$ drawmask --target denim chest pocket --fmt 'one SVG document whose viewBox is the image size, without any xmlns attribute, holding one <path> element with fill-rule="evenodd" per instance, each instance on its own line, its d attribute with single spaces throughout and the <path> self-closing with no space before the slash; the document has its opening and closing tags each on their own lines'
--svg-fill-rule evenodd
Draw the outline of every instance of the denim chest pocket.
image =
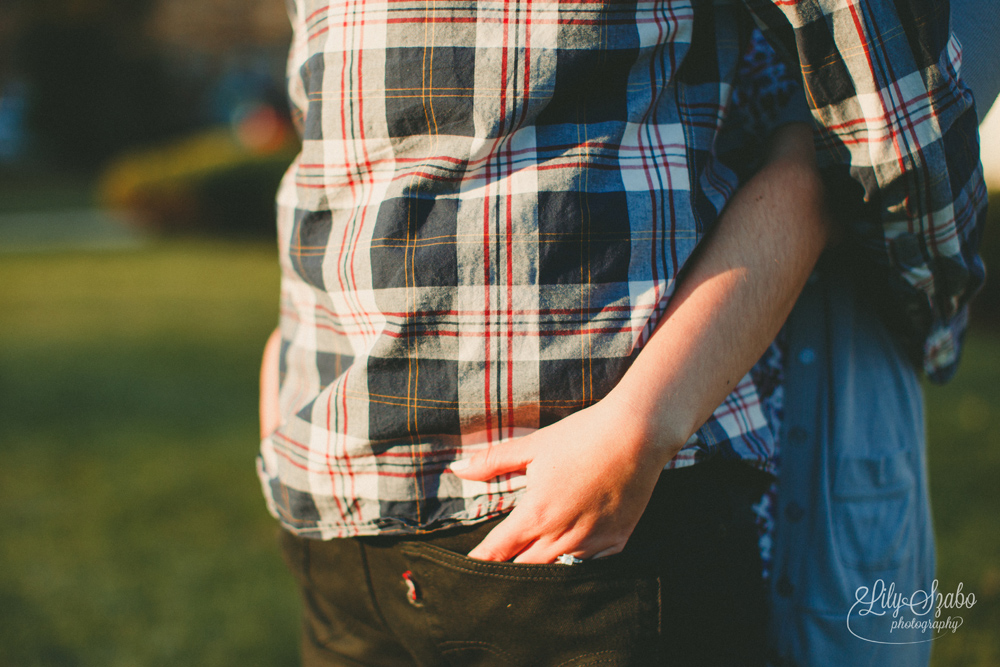
<svg viewBox="0 0 1000 667">
<path fill-rule="evenodd" d="M 659 632 L 659 582 L 655 574 L 646 574 L 632 566 L 628 558 L 617 556 L 587 561 L 577 565 L 533 565 L 479 561 L 433 545 L 421 544 L 403 547 L 410 564 L 414 590 L 431 635 L 446 662 L 454 667 L 520 666 L 648 665 L 653 657 Z"/>
<path fill-rule="evenodd" d="M 833 522 L 837 554 L 842 566 L 868 572 L 897 568 L 906 554 L 918 504 L 915 497 L 916 484 L 914 452 L 900 451 L 880 457 L 843 457 L 836 462 L 832 499 L 835 516 L 842 517 Z"/>
</svg>

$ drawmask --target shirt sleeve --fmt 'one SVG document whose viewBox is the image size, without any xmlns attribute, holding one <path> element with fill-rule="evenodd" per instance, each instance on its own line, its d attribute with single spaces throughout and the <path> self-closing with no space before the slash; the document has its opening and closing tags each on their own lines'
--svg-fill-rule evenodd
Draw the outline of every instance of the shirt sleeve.
<svg viewBox="0 0 1000 667">
<path fill-rule="evenodd" d="M 750 36 L 748 45 L 740 58 L 725 121 L 715 146 L 717 157 L 737 174 L 741 183 L 752 177 L 762 165 L 770 137 L 781 127 L 790 123 L 802 123 L 812 126 L 812 118 L 805 99 L 798 73 L 776 54 L 774 49 L 759 30 L 754 30 Z"/>
<path fill-rule="evenodd" d="M 837 200 L 862 202 L 848 219 L 847 241 L 856 260 L 869 265 L 880 283 L 872 288 L 887 295 L 883 301 L 897 309 L 897 330 L 933 381 L 944 382 L 955 372 L 966 324 L 968 303 L 985 278 L 978 252 L 987 199 L 979 157 L 977 120 L 972 96 L 959 79 L 961 48 L 949 31 L 949 3 L 938 0 L 900 0 L 890 3 L 860 3 L 855 0 L 742 0 L 773 44 L 798 63 L 809 108 L 816 124 L 819 160 Z"/>
</svg>

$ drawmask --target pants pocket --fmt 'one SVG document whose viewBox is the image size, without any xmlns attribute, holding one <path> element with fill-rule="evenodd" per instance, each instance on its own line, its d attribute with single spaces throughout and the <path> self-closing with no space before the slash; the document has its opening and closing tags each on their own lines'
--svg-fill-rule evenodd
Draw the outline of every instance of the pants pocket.
<svg viewBox="0 0 1000 667">
<path fill-rule="evenodd" d="M 452 667 L 631 665 L 653 665 L 659 628 L 659 581 L 654 573 L 643 573 L 624 555 L 586 561 L 577 565 L 535 565 L 478 561 L 431 544 L 409 544 L 402 548 L 410 562 L 413 587 L 435 643 Z"/>
<path fill-rule="evenodd" d="M 873 571 L 897 568 L 907 552 L 916 508 L 914 463 L 910 452 L 901 451 L 883 457 L 861 458 L 843 458 L 837 462 L 833 488 L 833 505 L 835 515 L 841 517 L 834 524 L 837 541 L 837 555 L 843 566 L 856 570 Z"/>
</svg>

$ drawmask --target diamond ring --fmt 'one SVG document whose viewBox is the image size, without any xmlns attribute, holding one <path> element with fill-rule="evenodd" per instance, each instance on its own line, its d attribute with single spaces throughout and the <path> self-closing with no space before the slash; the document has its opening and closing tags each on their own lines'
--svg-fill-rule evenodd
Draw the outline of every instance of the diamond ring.
<svg viewBox="0 0 1000 667">
<path fill-rule="evenodd" d="M 556 560 L 557 563 L 564 565 L 574 565 L 578 564 L 583 563 L 583 560 L 576 557 L 570 554 L 561 554 Z"/>
</svg>

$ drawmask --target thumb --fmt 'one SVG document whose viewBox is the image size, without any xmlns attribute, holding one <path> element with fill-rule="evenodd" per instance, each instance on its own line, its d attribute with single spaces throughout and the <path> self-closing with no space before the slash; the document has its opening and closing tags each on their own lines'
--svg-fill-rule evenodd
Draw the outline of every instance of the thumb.
<svg viewBox="0 0 1000 667">
<path fill-rule="evenodd" d="M 469 480 L 486 481 L 503 474 L 525 470 L 533 458 L 532 450 L 524 438 L 520 438 L 491 446 L 487 449 L 469 458 L 456 461 L 449 466 L 452 472 L 458 477 Z"/>
</svg>

